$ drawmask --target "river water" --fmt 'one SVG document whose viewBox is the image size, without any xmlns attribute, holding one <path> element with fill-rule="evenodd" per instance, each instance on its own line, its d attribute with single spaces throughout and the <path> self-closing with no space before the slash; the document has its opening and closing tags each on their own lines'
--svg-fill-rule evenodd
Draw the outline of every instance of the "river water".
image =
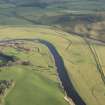
<svg viewBox="0 0 105 105">
<path fill-rule="evenodd" d="M 66 91 L 67 96 L 71 98 L 76 105 L 86 105 L 86 104 L 83 100 L 79 95 L 75 89 L 71 81 L 69 76 L 68 75 L 67 71 L 64 65 L 64 62 L 62 58 L 59 54 L 55 47 L 49 42 L 48 42 L 44 40 L 40 40 L 38 41 L 48 47 L 53 56 L 55 60 L 55 62 L 57 69 L 58 74 L 63 86 L 65 91 Z"/>
<path fill-rule="evenodd" d="M 71 80 L 69 74 L 68 76 L 67 70 L 64 64 L 64 62 L 62 58 L 59 54 L 55 47 L 49 42 L 44 40 L 38 39 L 16 39 L 12 40 L 7 40 L 9 41 L 7 42 L 15 41 L 20 41 L 18 40 L 27 41 L 34 41 L 32 42 L 37 41 L 38 41 L 42 44 L 48 47 L 48 48 L 52 54 L 55 60 L 56 68 L 57 66 L 57 71 L 63 87 L 66 92 L 67 96 L 71 98 L 75 104 L 76 105 L 86 105 L 86 104 L 80 96 L 74 87 Z M 9 56 L 4 55 L 0 57 L 3 57 L 3 60 L 6 56 L 7 60 L 8 60 L 12 59 L 8 57 Z M 0 43 L 5 43 L 6 41 L 0 41 Z"/>
</svg>

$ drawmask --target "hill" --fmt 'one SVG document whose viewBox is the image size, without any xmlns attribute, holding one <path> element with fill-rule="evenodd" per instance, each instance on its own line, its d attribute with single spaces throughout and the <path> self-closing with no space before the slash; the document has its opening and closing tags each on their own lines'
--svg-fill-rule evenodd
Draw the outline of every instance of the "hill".
<svg viewBox="0 0 105 105">
<path fill-rule="evenodd" d="M 105 20 L 104 16 L 105 10 L 105 1 L 103 0 L 62 0 L 37 0 L 39 1 L 33 0 L 0 0 L 0 25 L 26 25 L 46 25 L 53 26 L 57 28 L 60 28 L 70 33 L 72 32 L 73 33 L 84 36 L 88 36 L 88 37 L 97 39 L 103 41 L 105 41 L 105 34 L 104 30 L 105 26 Z"/>
</svg>

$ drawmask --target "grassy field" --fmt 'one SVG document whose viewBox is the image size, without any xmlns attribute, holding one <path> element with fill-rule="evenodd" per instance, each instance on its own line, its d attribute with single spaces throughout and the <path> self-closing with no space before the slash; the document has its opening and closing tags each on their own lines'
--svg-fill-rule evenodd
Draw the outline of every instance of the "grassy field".
<svg viewBox="0 0 105 105">
<path fill-rule="evenodd" d="M 15 81 L 15 85 L 13 88 L 5 98 L 5 103 L 2 105 L 31 105 L 35 104 L 40 105 L 41 103 L 44 105 L 59 105 L 57 104 L 64 105 L 68 105 L 66 101 L 64 99 L 64 94 L 63 90 L 59 87 L 59 82 L 56 71 L 54 61 L 51 55 L 46 47 L 42 45 L 41 44 L 28 42 L 28 43 L 23 46 L 29 48 L 33 46 L 36 48 L 37 46 L 40 50 L 40 52 L 34 51 L 26 52 L 28 51 L 19 51 L 14 48 L 8 47 L 3 47 L 2 50 L 3 53 L 6 54 L 17 57 L 19 60 L 20 61 L 27 61 L 27 60 L 31 62 L 31 65 L 23 66 L 25 65 L 17 64 L 12 65 L 14 66 L 6 67 L 1 67 L 0 70 L 1 70 L 0 75 L 0 80 L 11 80 L 11 79 Z"/>
<path fill-rule="evenodd" d="M 84 40 L 84 36 L 98 40 L 105 41 L 105 1 L 103 0 L 97 1 L 99 0 L 37 0 L 39 1 L 33 0 L 0 0 L 0 40 L 24 38 L 34 38 L 43 39 L 48 41 L 54 45 L 64 61 L 68 73 L 75 88 L 79 94 L 86 103 L 88 105 L 104 105 L 105 103 L 105 55 L 104 53 L 105 49 L 105 45 L 89 40 L 87 43 L 85 39 Z M 15 86 L 11 90 L 5 97 L 1 97 L 4 101 L 3 105 L 63 105 L 69 105 L 64 99 L 65 94 L 63 90 L 60 86 L 60 82 L 57 75 L 54 59 L 51 54 L 47 47 L 39 43 L 25 42 L 26 43 L 20 46 L 30 49 L 31 48 L 35 50 L 27 51 L 20 49 L 19 50 L 13 47 L 7 46 L 0 46 L 0 52 L 10 56 L 15 56 L 18 64 L 13 63 L 13 66 L 4 67 L 0 67 L 0 80 L 6 79 L 9 80 L 13 79 L 15 82 Z M 23 65 L 19 63 L 25 61 L 29 61 L 30 65 Z M 0 59 L 0 64 L 4 63 Z"/>
<path fill-rule="evenodd" d="M 82 38 L 78 36 L 71 35 L 60 30 L 57 30 L 53 28 L 47 26 L 43 26 L 23 27 L 10 27 L 6 26 L 8 27 L 0 27 L 0 37 L 1 39 L 22 38 L 38 38 L 46 40 L 50 42 L 55 46 L 62 57 L 64 61 L 68 73 L 71 79 L 74 86 L 87 105 L 104 105 L 105 101 L 105 85 L 101 77 L 101 75 L 96 65 L 96 62 L 94 57 L 89 47 L 83 38 Z M 15 78 L 17 84 L 14 88 L 7 96 L 5 99 L 6 105 L 15 105 L 13 104 L 20 105 L 24 103 L 26 105 L 30 104 L 28 102 L 33 105 L 34 101 L 37 105 L 39 105 L 41 101 L 43 104 L 47 105 L 51 104 L 54 105 L 58 104 L 62 105 L 66 105 L 67 103 L 63 100 L 64 95 L 58 87 L 57 83 L 58 83 L 57 77 L 56 74 L 55 67 L 51 70 L 44 70 L 40 71 L 40 69 L 36 68 L 33 72 L 33 67 L 26 67 L 19 65 L 7 68 L 3 68 L 2 72 L 0 72 L 0 78 L 2 79 L 11 78 Z M 45 58 L 47 57 L 41 57 L 40 54 L 36 53 L 35 52 L 35 56 L 31 51 L 28 55 L 26 54 L 21 52 L 17 53 L 14 49 L 7 48 L 7 50 L 4 49 L 5 53 L 10 54 L 16 55 L 18 58 L 22 58 L 32 60 L 32 63 L 33 61 L 35 65 L 42 65 L 46 67 L 48 66 L 48 63 L 50 61 Z M 105 74 L 105 62 L 104 58 L 105 58 L 104 54 L 105 46 L 97 44 L 93 43 L 95 44 L 89 44 L 93 47 L 94 46 L 101 63 L 102 69 Z M 50 54 L 51 57 L 51 55 L 47 48 L 39 44 L 35 45 L 41 47 L 41 48 L 42 53 L 44 51 Z M 20 102 L 18 101 L 16 97 L 18 94 Z M 55 73 L 54 77 L 50 74 Z M 28 91 L 28 88 L 30 92 L 26 93 L 25 91 Z M 45 63 L 44 59 L 48 61 L 47 62 Z M 36 60 L 40 58 L 40 61 Z M 32 46 L 31 43 L 28 45 Z M 28 97 L 29 95 L 33 97 Z M 35 57 L 36 59 L 33 58 Z M 53 64 L 54 66 L 54 61 Z M 46 93 L 46 98 L 45 96 Z M 39 100 L 41 99 L 42 101 Z"/>
</svg>

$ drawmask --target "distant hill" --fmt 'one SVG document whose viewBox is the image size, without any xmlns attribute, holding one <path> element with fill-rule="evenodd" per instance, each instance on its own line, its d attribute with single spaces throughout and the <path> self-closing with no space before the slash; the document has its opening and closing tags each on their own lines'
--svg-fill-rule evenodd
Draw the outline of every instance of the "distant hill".
<svg viewBox="0 0 105 105">
<path fill-rule="evenodd" d="M 60 28 L 64 30 L 64 31 L 71 32 L 82 35 L 82 36 L 86 35 L 85 36 L 91 37 L 105 41 L 105 30 L 104 32 L 105 27 L 105 0 L 0 0 L 0 25 L 26 25 L 24 26 L 31 25 L 37 25 L 35 24 L 42 25 L 49 25 L 51 26 Z"/>
<path fill-rule="evenodd" d="M 0 0 L 0 3 L 3 4 L 7 3 L 8 4 L 14 4 L 20 6 L 36 6 L 48 8 L 54 8 L 52 7 L 57 8 L 64 9 L 79 10 L 105 10 L 105 0 Z"/>
</svg>

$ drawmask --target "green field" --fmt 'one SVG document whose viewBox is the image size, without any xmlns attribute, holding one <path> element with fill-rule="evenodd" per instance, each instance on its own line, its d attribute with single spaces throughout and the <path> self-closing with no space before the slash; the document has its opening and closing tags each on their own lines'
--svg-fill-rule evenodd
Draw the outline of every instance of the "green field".
<svg viewBox="0 0 105 105">
<path fill-rule="evenodd" d="M 44 105 L 58 105 L 58 103 L 61 105 L 68 105 L 66 101 L 64 99 L 64 93 L 63 89 L 60 88 L 59 83 L 59 82 L 55 68 L 54 60 L 53 59 L 50 53 L 47 48 L 40 44 L 34 43 L 29 43 L 28 41 L 27 46 L 25 43 L 25 46 L 29 47 L 33 47 L 32 46 L 40 48 L 40 52 L 34 51 L 29 52 L 23 51 L 19 51 L 13 48 L 9 47 L 3 47 L 2 52 L 10 56 L 11 55 L 12 57 L 12 55 L 18 58 L 20 62 L 21 61 L 25 61 L 27 60 L 31 62 L 31 65 L 23 66 L 25 65 L 17 64 L 13 64 L 13 66 L 8 67 L 1 67 L 0 70 L 1 70 L 0 75 L 0 80 L 11 80 L 11 79 L 15 81 L 15 85 L 11 91 L 6 95 L 4 103 L 1 104 L 6 105 L 31 105 L 35 104 L 40 105 L 42 102 L 43 104 Z"/>
<path fill-rule="evenodd" d="M 41 39 L 51 43 L 55 47 L 64 63 L 65 69 L 75 89 L 80 96 L 87 105 L 105 105 L 105 53 L 104 55 L 105 49 L 105 0 L 0 0 L 0 105 L 75 105 L 73 101 L 70 97 L 68 98 L 66 93 L 62 86 L 59 76 L 57 72 L 57 69 L 54 58 L 47 45 L 42 44 L 39 40 L 35 41 L 18 40 L 14 45 L 14 41 L 11 45 L 7 40 L 12 40 L 11 43 L 15 39 Z M 7 82 L 12 82 L 9 86 Z M 1 42 L 6 40 L 5 44 Z M 2 83 L 3 80 L 6 83 Z"/>
<path fill-rule="evenodd" d="M 47 26 L 19 27 L 10 27 L 6 26 L 2 27 L 1 25 L 0 30 L 0 36 L 1 40 L 4 39 L 8 39 L 29 38 L 37 38 L 49 41 L 51 43 L 55 46 L 59 53 L 62 57 L 68 73 L 70 77 L 75 88 L 86 103 L 88 105 L 104 105 L 105 101 L 105 85 L 103 80 L 101 77 L 100 68 L 98 68 L 94 57 L 88 45 L 83 38 L 70 34 L 67 33 Z M 41 53 L 37 52 L 31 52 L 27 53 L 23 51 L 24 52 L 18 52 L 13 48 L 7 47 L 3 49 L 4 54 L 12 55 L 16 56 L 18 59 L 23 60 L 23 59 L 28 60 L 32 62 L 34 66 L 30 66 L 14 65 L 11 67 L 5 67 L 1 68 L 0 77 L 0 79 L 13 79 L 17 82 L 16 83 L 13 89 L 7 95 L 4 100 L 6 105 L 33 105 L 33 103 L 39 105 L 41 104 L 46 105 L 65 105 L 69 104 L 64 100 L 64 94 L 63 90 L 59 87 L 59 82 L 56 71 L 56 68 L 54 64 L 54 59 L 53 59 L 51 54 L 47 48 L 41 44 L 28 42 L 25 46 L 29 47 L 34 45 L 41 49 Z M 101 64 L 102 68 L 101 70 L 105 73 L 105 62 L 104 58 L 105 58 L 104 54 L 105 46 L 96 42 L 90 40 L 89 42 L 91 47 L 95 47 L 99 60 Z M 42 53 L 47 53 L 47 56 L 41 56 Z"/>
</svg>

